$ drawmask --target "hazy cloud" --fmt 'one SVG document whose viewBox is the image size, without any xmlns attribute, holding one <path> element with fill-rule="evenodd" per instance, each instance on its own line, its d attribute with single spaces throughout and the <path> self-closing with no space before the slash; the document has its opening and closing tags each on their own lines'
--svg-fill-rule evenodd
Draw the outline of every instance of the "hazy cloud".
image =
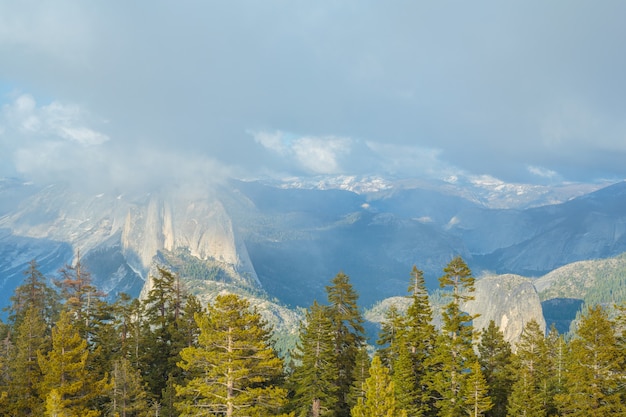
<svg viewBox="0 0 626 417">
<path fill-rule="evenodd" d="M 0 175 L 20 172 L 27 175 L 32 164 L 54 170 L 54 158 L 67 154 L 80 157 L 94 178 L 110 179 L 109 173 L 94 171 L 112 165 L 129 164 L 118 171 L 135 172 L 135 178 L 149 177 L 140 155 L 165 163 L 157 154 L 176 160 L 196 159 L 198 168 L 210 164 L 247 177 L 274 172 L 299 174 L 395 172 L 399 175 L 485 174 L 510 181 L 545 181 L 547 172 L 559 173 L 555 178 L 590 181 L 600 177 L 626 178 L 626 79 L 626 55 L 620 53 L 626 34 L 626 3 L 615 1 L 528 1 L 519 3 L 446 1 L 431 3 L 400 0 L 382 3 L 358 0 L 305 2 L 262 1 L 151 3 L 86 2 L 61 0 L 54 2 L 0 2 L 0 103 L 3 112 L 0 121 Z"/>
<path fill-rule="evenodd" d="M 527 168 L 529 172 L 530 173 L 534 175 L 542 178 L 551 179 L 557 179 L 561 176 L 555 171 L 535 166 L 528 166 Z"/>
</svg>

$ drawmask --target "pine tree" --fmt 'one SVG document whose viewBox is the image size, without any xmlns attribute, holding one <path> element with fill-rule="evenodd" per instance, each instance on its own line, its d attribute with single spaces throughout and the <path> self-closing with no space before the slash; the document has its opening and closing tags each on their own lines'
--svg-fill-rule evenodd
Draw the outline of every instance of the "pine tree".
<svg viewBox="0 0 626 417">
<path fill-rule="evenodd" d="M 481 369 L 480 363 L 476 360 L 472 365 L 469 375 L 466 382 L 466 397 L 465 402 L 466 412 L 472 417 L 478 417 L 482 416 L 493 407 L 494 404 L 488 394 L 488 386 Z"/>
<path fill-rule="evenodd" d="M 384 320 L 381 324 L 381 327 L 376 344 L 381 346 L 378 350 L 378 354 L 384 365 L 393 370 L 393 364 L 397 359 L 399 352 L 399 334 L 405 330 L 406 324 L 405 318 L 399 311 L 395 304 L 393 304 L 386 310 Z"/>
<path fill-rule="evenodd" d="M 552 398 L 551 392 L 548 388 L 552 376 L 553 360 L 548 354 L 549 350 L 546 344 L 545 333 L 540 327 L 537 321 L 533 319 L 526 324 L 516 346 L 517 350 L 512 358 L 515 379 L 509 398 L 507 410 L 509 416 L 524 415 L 539 417 L 547 415 L 547 411 L 551 408 Z"/>
<path fill-rule="evenodd" d="M 566 362 L 568 347 L 563 335 L 559 334 L 553 323 L 548 334 L 545 339 L 545 351 L 544 355 L 547 359 L 547 374 L 543 379 L 540 388 L 542 392 L 542 396 L 545 400 L 544 405 L 548 416 L 558 415 L 557 406 L 555 402 L 556 395 L 562 393 L 564 389 Z"/>
<path fill-rule="evenodd" d="M 614 415 L 626 415 L 626 406 L 620 402 L 620 390 L 623 384 L 622 377 L 622 364 L 623 358 L 618 348 L 613 326 L 606 313 L 600 306 L 588 308 L 587 313 L 582 317 L 574 338 L 570 343 L 565 382 L 565 392 L 556 396 L 558 407 L 564 415 L 595 417 Z"/>
<path fill-rule="evenodd" d="M 436 331 L 432 321 L 432 311 L 422 271 L 414 265 L 411 272 L 411 280 L 408 289 L 412 302 L 407 310 L 405 320 L 405 326 L 399 333 L 398 341 L 400 346 L 398 358 L 394 365 L 393 379 L 395 383 L 398 406 L 413 416 L 421 416 L 427 414 L 432 407 L 426 379 L 427 370 L 425 365 L 432 355 L 435 342 Z"/>
<path fill-rule="evenodd" d="M 10 365 L 13 353 L 13 345 L 10 336 L 10 327 L 0 320 L 0 416 L 11 415 L 4 411 L 2 411 L 7 409 L 8 397 L 7 393 L 10 385 Z"/>
<path fill-rule="evenodd" d="M 495 323 L 492 319 L 482 333 L 480 342 L 478 346 L 479 359 L 488 388 L 488 395 L 492 399 L 494 406 L 484 414 L 488 417 L 502 417 L 506 416 L 507 411 L 506 407 L 514 380 L 511 374 L 512 358 L 512 351 L 509 343 L 505 341 L 504 337 L 501 331 L 496 327 Z"/>
<path fill-rule="evenodd" d="M 353 383 L 350 391 L 348 404 L 352 407 L 357 404 L 358 400 L 365 398 L 366 380 L 370 376 L 369 372 L 371 363 L 368 351 L 366 346 L 363 346 L 359 351 L 356 358 L 356 363 L 353 376 Z"/>
<path fill-rule="evenodd" d="M 110 415 L 122 417 L 132 417 L 147 416 L 148 409 L 147 398 L 147 394 L 143 386 L 143 382 L 139 370 L 132 367 L 131 362 L 127 359 L 123 358 L 114 361 L 112 364 L 109 397 L 110 401 L 108 409 Z"/>
<path fill-rule="evenodd" d="M 394 385 L 389 374 L 389 370 L 383 365 L 379 357 L 375 356 L 372 361 L 370 369 L 370 376 L 365 382 L 365 398 L 360 398 L 357 404 L 351 409 L 351 417 L 395 417 L 398 415 L 395 402 Z"/>
<path fill-rule="evenodd" d="M 307 312 L 306 319 L 306 325 L 301 325 L 300 334 L 300 339 L 297 346 L 297 351 L 292 354 L 293 358 L 300 363 L 295 368 L 291 378 L 294 394 L 292 405 L 298 416 L 309 416 L 318 417 L 332 412 L 335 408 L 337 387 L 335 381 L 338 371 L 337 364 L 334 359 L 333 326 L 328 313 L 328 308 L 314 302 Z"/>
<path fill-rule="evenodd" d="M 286 402 L 286 390 L 270 383 L 282 374 L 282 361 L 273 350 L 270 340 L 271 335 L 259 313 L 252 309 L 247 301 L 235 295 L 218 295 L 213 304 L 209 305 L 207 314 L 196 314 L 196 320 L 200 329 L 197 347 L 185 347 L 180 354 L 182 358 L 178 365 L 188 373 L 188 381 L 183 385 L 176 385 L 176 392 L 181 401 L 176 404 L 181 416 L 212 415 L 217 414 L 229 417 L 242 416 L 259 416 L 277 413 Z"/>
<path fill-rule="evenodd" d="M 16 332 L 15 343 L 15 352 L 10 363 L 10 372 L 11 382 L 8 393 L 11 400 L 7 406 L 12 415 L 41 415 L 43 411 L 43 404 L 38 395 L 37 389 L 42 379 L 42 374 L 37 361 L 37 355 L 48 350 L 48 340 L 44 337 L 47 326 L 43 319 L 41 309 L 33 306 L 24 313 Z"/>
<path fill-rule="evenodd" d="M 61 279 L 54 282 L 56 286 L 60 289 L 61 296 L 64 301 L 64 309 L 70 313 L 73 317 L 74 324 L 80 335 L 82 337 L 89 342 L 91 341 L 92 323 L 95 308 L 97 301 L 102 299 L 103 295 L 92 283 L 91 274 L 84 268 L 80 256 L 78 252 L 75 265 L 67 265 L 60 270 L 61 275 Z"/>
<path fill-rule="evenodd" d="M 537 394 L 537 385 L 533 373 L 526 367 L 519 369 L 516 382 L 513 385 L 508 399 L 507 408 L 507 416 L 512 417 L 546 417 L 546 412 L 542 400 Z"/>
<path fill-rule="evenodd" d="M 442 331 L 438 337 L 432 356 L 428 362 L 429 366 L 428 383 L 435 400 L 435 405 L 438 410 L 438 415 L 444 417 L 454 417 L 464 415 L 465 389 L 469 369 L 475 360 L 475 356 L 473 348 L 473 327 L 471 323 L 474 318 L 461 310 L 461 304 L 474 298 L 469 294 L 474 291 L 474 279 L 468 265 L 459 257 L 455 257 L 444 269 L 444 274 L 439 280 L 441 288 L 451 287 L 451 292 L 446 294 L 452 300 L 445 307 L 442 313 L 443 323 Z"/>
<path fill-rule="evenodd" d="M 178 379 L 181 373 L 176 364 L 180 359 L 179 352 L 182 346 L 176 341 L 179 339 L 178 326 L 185 299 L 185 294 L 181 287 L 179 276 L 163 268 L 159 267 L 157 276 L 151 276 L 152 287 L 144 301 L 143 316 L 141 326 L 141 341 L 138 352 L 139 356 L 140 368 L 144 370 L 144 377 L 149 386 L 149 390 L 154 397 L 160 398 L 170 375 L 174 375 Z"/>
<path fill-rule="evenodd" d="M 331 285 L 326 287 L 329 305 L 328 309 L 333 327 L 334 353 L 338 371 L 335 383 L 337 389 L 336 393 L 337 399 L 335 411 L 337 417 L 346 417 L 350 415 L 349 398 L 350 387 L 352 386 L 357 353 L 365 341 L 363 324 L 364 320 L 357 305 L 358 295 L 352 286 L 347 275 L 340 271 L 331 281 Z"/>
<path fill-rule="evenodd" d="M 46 280 L 42 273 L 39 271 L 37 262 L 34 259 L 30 261 L 28 268 L 24 271 L 25 279 L 24 283 L 16 288 L 10 299 L 12 304 L 7 309 L 9 312 L 9 318 L 15 328 L 17 328 L 28 309 L 33 308 L 38 311 L 47 325 L 46 331 L 48 335 L 51 329 L 60 309 L 59 297 L 55 290 L 46 284 Z"/>
<path fill-rule="evenodd" d="M 38 364 L 44 375 L 40 390 L 40 397 L 46 401 L 46 406 L 53 404 L 78 416 L 97 416 L 101 414 L 93 406 L 94 402 L 99 396 L 103 396 L 107 388 L 106 380 L 96 380 L 89 372 L 86 365 L 88 360 L 89 352 L 87 345 L 87 341 L 81 338 L 77 329 L 72 324 L 72 319 L 70 313 L 63 311 L 52 333 L 52 350 L 46 354 L 38 353 Z"/>
</svg>

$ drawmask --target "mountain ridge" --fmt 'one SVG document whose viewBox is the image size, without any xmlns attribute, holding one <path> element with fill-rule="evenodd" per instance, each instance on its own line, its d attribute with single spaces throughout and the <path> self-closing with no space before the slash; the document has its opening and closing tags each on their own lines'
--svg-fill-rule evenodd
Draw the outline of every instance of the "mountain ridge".
<svg viewBox="0 0 626 417">
<path fill-rule="evenodd" d="M 411 188 L 408 180 L 395 189 L 385 184 L 384 190 L 362 187 L 361 193 L 345 189 L 295 188 L 235 180 L 192 191 L 165 187 L 138 194 L 81 192 L 64 185 L 39 186 L 14 180 L 0 182 L 0 269 L 4 306 L 12 289 L 21 282 L 21 273 L 30 259 L 44 260 L 42 272 L 52 276 L 66 263 L 72 263 L 78 249 L 99 286 L 113 294 L 123 291 L 139 296 L 155 265 L 168 260 L 162 254 L 185 250 L 191 256 L 243 278 L 229 288 L 241 287 L 290 308 L 307 306 L 315 299 L 324 299 L 326 282 L 340 270 L 349 275 L 365 306 L 404 293 L 411 265 L 424 270 L 428 289 L 435 290 L 442 269 L 453 256 L 462 255 L 477 276 L 486 271 L 538 276 L 574 261 L 614 256 L 625 251 L 624 228 L 626 217 L 619 208 L 626 205 L 626 183 L 622 182 L 557 204 L 530 208 L 491 208 L 451 192 L 447 182 L 439 189 L 431 183 L 423 188 Z"/>
</svg>

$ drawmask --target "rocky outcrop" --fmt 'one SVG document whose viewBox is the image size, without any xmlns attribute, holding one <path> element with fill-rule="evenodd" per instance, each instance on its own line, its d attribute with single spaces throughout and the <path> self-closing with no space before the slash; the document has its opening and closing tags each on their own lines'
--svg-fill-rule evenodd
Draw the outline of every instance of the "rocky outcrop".
<svg viewBox="0 0 626 417">
<path fill-rule="evenodd" d="M 260 286 L 256 273 L 249 258 L 245 245 L 236 234 L 230 218 L 219 199 L 219 195 L 210 192 L 192 196 L 170 190 L 139 195 L 118 195 L 110 193 L 88 195 L 65 186 L 56 185 L 44 188 L 32 194 L 13 212 L 0 218 L 0 228 L 5 228 L 5 235 L 31 238 L 43 241 L 64 242 L 96 264 L 104 265 L 104 259 L 115 259 L 115 271 L 110 271 L 111 265 L 102 266 L 103 272 L 95 268 L 91 273 L 98 278 L 99 272 L 106 273 L 106 279 L 114 281 L 118 278 L 132 275 L 145 280 L 156 256 L 161 250 L 174 251 L 179 248 L 187 248 L 193 256 L 203 260 L 212 259 L 230 267 L 237 274 L 241 274 L 253 285 Z M 112 290 L 118 285 L 113 282 L 102 282 L 103 286 Z M 65 262 L 72 262 L 71 255 Z M 126 284 L 119 282 L 120 288 Z"/>
<path fill-rule="evenodd" d="M 538 322 L 541 328 L 545 331 L 546 326 L 540 299 L 531 279 L 511 274 L 489 276 L 476 280 L 475 285 L 474 300 L 466 303 L 463 309 L 470 314 L 480 314 L 474 321 L 474 328 L 481 329 L 487 327 L 492 319 L 503 333 L 505 339 L 514 345 L 521 335 L 525 325 L 533 319 Z"/>
</svg>

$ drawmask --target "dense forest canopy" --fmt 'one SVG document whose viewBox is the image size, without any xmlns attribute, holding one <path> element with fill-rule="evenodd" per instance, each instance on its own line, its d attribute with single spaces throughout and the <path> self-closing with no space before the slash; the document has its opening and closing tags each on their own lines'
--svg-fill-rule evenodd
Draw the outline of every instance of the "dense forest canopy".
<svg viewBox="0 0 626 417">
<path fill-rule="evenodd" d="M 461 308 L 472 296 L 475 280 L 466 263 L 458 256 L 445 266 L 439 282 L 443 292 L 442 325 L 436 329 L 422 271 L 415 266 L 409 274 L 406 312 L 392 307 L 387 312 L 375 347 L 367 345 L 358 295 L 346 274 L 340 272 L 326 286 L 327 300 L 313 302 L 300 325 L 297 347 L 286 355 L 278 355 L 271 327 L 245 298 L 234 294 L 220 294 L 207 306 L 186 291 L 177 274 L 161 267 L 152 279 L 152 288 L 143 299 L 133 299 L 123 294 L 111 303 L 97 290 L 80 261 L 64 268 L 54 288 L 49 286 L 34 259 L 24 272 L 25 278 L 11 298 L 7 322 L 0 325 L 0 416 L 330 416 L 334 417 L 397 416 L 595 416 L 626 414 L 626 343 L 624 306 L 611 315 L 600 305 L 586 307 L 570 337 L 566 338 L 552 328 L 546 335 L 534 320 L 526 324 L 520 341 L 511 347 L 493 321 L 483 332 L 473 328 L 473 318 Z"/>
</svg>

